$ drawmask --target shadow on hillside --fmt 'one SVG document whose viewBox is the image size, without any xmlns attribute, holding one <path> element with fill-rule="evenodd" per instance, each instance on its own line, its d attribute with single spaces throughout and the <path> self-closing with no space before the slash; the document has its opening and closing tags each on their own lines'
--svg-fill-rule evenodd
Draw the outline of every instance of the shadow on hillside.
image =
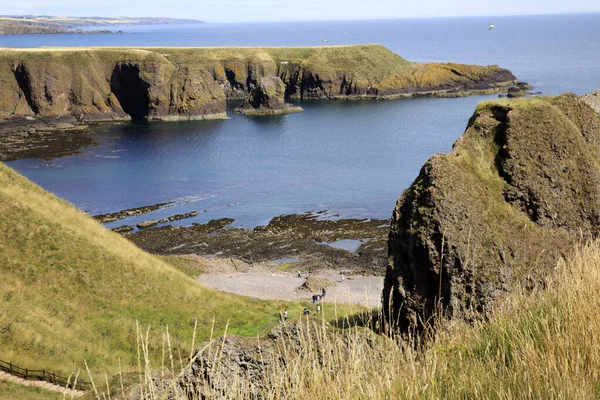
<svg viewBox="0 0 600 400">
<path fill-rule="evenodd" d="M 384 333 L 383 324 L 383 317 L 380 310 L 374 310 L 370 311 L 343 317 L 329 321 L 332 326 L 339 329 L 346 329 L 356 327 L 361 327 L 370 329 L 376 333 Z"/>
</svg>

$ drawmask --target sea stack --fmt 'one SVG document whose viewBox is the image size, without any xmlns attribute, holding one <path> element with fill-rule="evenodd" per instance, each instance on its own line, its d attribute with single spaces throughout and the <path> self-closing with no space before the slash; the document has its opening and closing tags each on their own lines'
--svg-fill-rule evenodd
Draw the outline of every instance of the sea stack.
<svg viewBox="0 0 600 400">
<path fill-rule="evenodd" d="M 464 134 L 455 144 L 451 153 L 435 155 L 426 162 L 414 183 L 399 198 L 392 217 L 388 248 L 388 266 L 384 284 L 383 299 L 384 315 L 402 330 L 421 329 L 440 311 L 447 317 L 462 317 L 468 320 L 483 318 L 496 302 L 516 287 L 532 288 L 541 283 L 556 266 L 559 259 L 567 257 L 579 240 L 598 238 L 600 231 L 600 166 L 597 160 L 600 149 L 600 119 L 593 108 L 572 93 L 554 98 L 515 99 L 485 102 L 478 106 Z"/>
</svg>

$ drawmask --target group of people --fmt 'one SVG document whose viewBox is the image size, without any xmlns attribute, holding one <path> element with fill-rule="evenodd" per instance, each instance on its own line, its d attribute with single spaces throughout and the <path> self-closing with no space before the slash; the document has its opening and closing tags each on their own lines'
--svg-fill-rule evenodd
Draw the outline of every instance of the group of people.
<svg viewBox="0 0 600 400">
<path fill-rule="evenodd" d="M 322 311 L 322 307 L 320 303 L 326 295 L 326 289 L 323 287 L 319 293 L 313 294 L 312 299 L 312 305 L 316 304 L 316 313 L 318 314 Z M 287 321 L 288 317 L 288 312 L 286 308 L 282 314 L 280 311 L 280 322 Z M 303 310 L 303 315 L 306 316 L 310 315 L 312 312 L 310 308 L 306 307 Z M 297 270 L 297 278 L 302 278 L 302 274 L 300 270 Z M 342 271 L 341 276 L 341 282 L 344 282 L 345 277 Z M 308 278 L 308 272 L 307 275 Z"/>
<path fill-rule="evenodd" d="M 325 288 L 322 288 L 320 292 L 316 294 L 313 294 L 312 299 L 312 303 L 315 304 L 319 302 L 326 296 L 326 292 Z"/>
<path fill-rule="evenodd" d="M 312 303 L 317 305 L 315 309 L 317 314 L 321 313 L 322 307 L 320 303 L 326 295 L 326 289 L 322 288 L 320 292 L 312 296 Z M 282 314 L 280 311 L 280 323 L 288 320 L 288 312 L 285 308 Z M 303 315 L 307 316 L 312 313 L 311 309 L 306 306 L 303 310 Z"/>
<path fill-rule="evenodd" d="M 310 308 L 305 307 L 303 310 L 303 315 L 310 315 L 312 311 L 311 310 Z M 316 308 L 316 312 L 318 315 L 321 311 L 321 309 L 322 309 L 320 304 L 317 304 Z"/>
</svg>

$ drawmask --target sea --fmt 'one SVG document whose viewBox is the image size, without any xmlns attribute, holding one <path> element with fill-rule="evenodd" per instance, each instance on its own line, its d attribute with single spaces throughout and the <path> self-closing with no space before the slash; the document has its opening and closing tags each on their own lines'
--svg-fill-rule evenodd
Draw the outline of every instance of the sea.
<svg viewBox="0 0 600 400">
<path fill-rule="evenodd" d="M 250 228 L 264 224 L 277 215 L 310 212 L 329 218 L 389 218 L 397 198 L 416 178 L 423 163 L 433 154 L 448 152 L 462 133 L 477 104 L 496 95 L 452 99 L 416 98 L 382 101 L 309 101 L 302 103 L 303 113 L 280 116 L 249 117 L 231 114 L 228 120 L 183 122 L 133 122 L 128 124 L 96 127 L 91 134 L 96 143 L 73 155 L 50 160 L 28 159 L 7 162 L 8 165 L 51 192 L 92 215 L 165 202 L 170 206 L 146 215 L 127 219 L 128 224 L 198 210 L 200 215 L 173 224 L 186 225 L 227 217 L 235 219 L 233 226 Z M 0 47 L 85 46 L 311 46 L 379 43 L 409 60 L 417 62 L 451 62 L 487 65 L 496 64 L 509 69 L 521 80 L 535 85 L 533 90 L 547 96 L 570 92 L 581 95 L 600 88 L 600 14 L 570 15 L 350 21 L 100 27 L 124 33 L 97 34 L 0 36 Z M 113 228 L 125 222 L 119 221 L 107 225 Z"/>
</svg>

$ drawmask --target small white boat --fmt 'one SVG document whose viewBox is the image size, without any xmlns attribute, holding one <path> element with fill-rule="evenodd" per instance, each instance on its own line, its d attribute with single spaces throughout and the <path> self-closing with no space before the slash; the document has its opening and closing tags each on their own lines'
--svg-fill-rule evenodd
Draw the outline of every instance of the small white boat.
<svg viewBox="0 0 600 400">
<path fill-rule="evenodd" d="M 488 30 L 491 30 L 495 28 L 495 25 L 494 24 L 490 24 Z"/>
</svg>

